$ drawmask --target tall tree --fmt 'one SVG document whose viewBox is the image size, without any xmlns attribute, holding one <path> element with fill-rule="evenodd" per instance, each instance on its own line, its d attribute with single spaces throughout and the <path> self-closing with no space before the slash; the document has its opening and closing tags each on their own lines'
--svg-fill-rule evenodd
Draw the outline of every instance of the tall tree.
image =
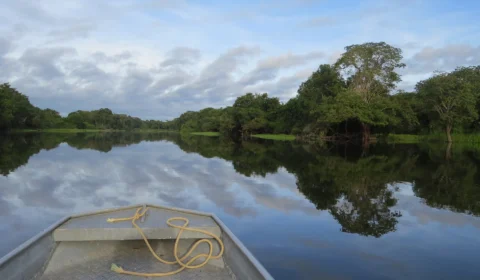
<svg viewBox="0 0 480 280">
<path fill-rule="evenodd" d="M 476 66 L 464 67 L 459 67 L 455 69 L 456 70 L 451 73 L 456 76 L 464 82 L 469 84 L 471 88 L 472 93 L 475 97 L 476 101 L 476 109 L 477 113 L 480 113 L 480 65 Z M 478 117 L 474 122 L 469 125 L 468 129 L 479 130 L 480 128 L 480 120 Z"/>
<path fill-rule="evenodd" d="M 347 46 L 345 51 L 334 65 L 340 72 L 347 81 L 348 92 L 345 94 L 351 94 L 359 96 L 359 101 L 364 103 L 364 108 L 369 111 L 371 107 L 382 110 L 374 110 L 373 113 L 377 112 L 383 114 L 389 106 L 385 107 L 386 101 L 381 99 L 387 97 L 389 92 L 395 88 L 397 83 L 402 80 L 396 70 L 405 66 L 402 62 L 402 53 L 401 49 L 393 47 L 383 42 L 377 43 L 366 43 L 358 45 Z M 363 118 L 364 110 L 355 112 L 353 117 L 358 119 L 361 123 L 363 131 L 363 138 L 364 142 L 368 142 L 370 137 L 370 129 L 371 125 L 387 125 L 382 116 L 380 116 L 381 121 L 377 121 L 375 117 L 370 116 Z M 352 100 L 352 98 L 347 99 Z M 347 103 L 352 104 L 352 102 Z"/>
<path fill-rule="evenodd" d="M 236 127 L 240 129 L 243 135 L 249 135 L 255 132 L 259 133 L 266 132 L 272 132 L 273 120 L 276 113 L 280 106 L 280 102 L 278 98 L 270 97 L 269 98 L 267 93 L 259 94 L 246 93 L 245 95 L 238 97 L 232 106 L 233 116 L 236 123 Z"/>
<path fill-rule="evenodd" d="M 31 104 L 27 96 L 19 92 L 14 88 L 7 83 L 3 83 L 5 84 L 0 84 L 0 130 L 4 129 L 19 128 L 23 128 L 31 126 L 32 122 L 36 112 L 36 108 Z"/>
<path fill-rule="evenodd" d="M 390 99 L 397 107 L 399 115 L 399 120 L 397 124 L 391 127 L 395 133 L 409 133 L 418 134 L 420 131 L 420 120 L 426 126 L 428 127 L 428 121 L 425 121 L 426 117 L 421 113 L 421 109 L 422 105 L 420 100 L 415 92 L 403 92 L 403 91 L 393 95 Z"/>
<path fill-rule="evenodd" d="M 461 125 L 477 118 L 478 114 L 476 110 L 476 104 L 475 95 L 473 94 L 471 85 L 467 83 L 460 77 L 454 73 L 439 73 L 432 77 L 417 84 L 416 88 L 423 100 L 425 106 L 425 110 L 431 113 L 432 120 L 441 124 L 444 128 L 448 142 L 452 142 L 452 138 L 451 133 L 454 125 Z"/>
<path fill-rule="evenodd" d="M 326 64 L 322 64 L 306 81 L 301 84 L 298 90 L 298 96 L 312 105 L 316 105 L 320 104 L 323 98 L 328 97 L 333 97 L 343 90 L 345 86 L 343 79 L 340 77 L 339 72 L 335 68 L 330 65 Z"/>
<path fill-rule="evenodd" d="M 345 90 L 345 82 L 335 68 L 327 64 L 322 64 L 316 71 L 312 73 L 310 77 L 304 82 L 300 86 L 298 90 L 298 95 L 295 100 L 289 101 L 285 109 L 284 122 L 293 123 L 296 133 L 300 130 L 305 130 L 304 133 L 310 133 L 317 134 L 322 127 L 321 122 L 322 117 L 319 113 L 319 106 L 324 102 L 326 98 L 331 98 L 336 96 Z"/>
</svg>

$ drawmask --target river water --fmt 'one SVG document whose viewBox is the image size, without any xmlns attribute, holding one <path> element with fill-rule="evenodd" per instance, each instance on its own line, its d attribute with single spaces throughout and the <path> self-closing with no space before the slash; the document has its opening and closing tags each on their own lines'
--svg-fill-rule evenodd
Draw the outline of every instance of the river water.
<svg viewBox="0 0 480 280">
<path fill-rule="evenodd" d="M 109 133 L 105 134 L 28 134 L 0 135 L 0 256 L 4 255 L 61 217 L 72 213 L 148 202 L 216 213 L 276 279 L 480 279 L 478 264 L 480 257 L 480 148 L 413 145 L 374 145 L 367 150 L 351 145 L 308 145 L 294 142 L 252 141 L 236 142 L 216 137 L 186 137 L 176 133 L 146 134 Z"/>
</svg>

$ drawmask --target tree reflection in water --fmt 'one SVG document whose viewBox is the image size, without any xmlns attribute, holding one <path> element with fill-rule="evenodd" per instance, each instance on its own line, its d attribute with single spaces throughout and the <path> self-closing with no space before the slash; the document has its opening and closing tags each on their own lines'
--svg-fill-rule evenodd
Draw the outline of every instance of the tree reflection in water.
<svg viewBox="0 0 480 280">
<path fill-rule="evenodd" d="M 0 174 L 6 176 L 19 167 L 26 164 L 31 156 L 43 150 L 55 149 L 61 142 L 77 149 L 92 149 L 107 153 L 114 147 L 122 147 L 146 141 L 168 141 L 174 143 L 187 153 L 196 153 L 208 158 L 216 157 L 232 162 L 235 171 L 246 176 L 265 176 L 270 173 L 275 173 L 282 167 L 296 176 L 297 188 L 320 210 L 326 210 L 340 223 L 342 232 L 378 237 L 396 230 L 398 219 L 402 215 L 400 211 L 392 210 L 397 202 L 395 195 L 397 182 L 412 182 L 414 194 L 421 198 L 428 206 L 475 215 L 480 215 L 480 174 L 477 167 L 480 162 L 480 150 L 474 148 L 403 145 L 392 146 L 382 145 L 371 146 L 367 152 L 360 147 L 331 145 L 315 146 L 295 143 L 258 140 L 234 142 L 228 139 L 213 137 L 187 136 L 176 133 L 103 133 L 99 134 L 79 133 L 75 134 L 27 133 L 0 136 Z"/>
</svg>

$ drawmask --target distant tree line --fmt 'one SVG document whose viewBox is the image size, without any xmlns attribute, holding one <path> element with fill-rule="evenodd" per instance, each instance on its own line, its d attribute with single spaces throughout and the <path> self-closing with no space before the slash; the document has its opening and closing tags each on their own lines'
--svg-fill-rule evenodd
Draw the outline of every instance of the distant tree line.
<svg viewBox="0 0 480 280">
<path fill-rule="evenodd" d="M 221 108 L 206 108 L 195 112 L 189 111 L 170 121 L 143 121 L 138 118 L 113 113 L 108 108 L 94 111 L 76 111 L 63 118 L 56 112 L 49 109 L 42 110 L 30 105 L 28 98 L 6 84 L 0 85 L 0 129 L 19 128 L 66 128 L 133 129 L 143 128 L 180 130 L 181 132 L 208 131 L 217 132 L 234 137 L 263 133 L 284 133 L 293 134 L 305 139 L 313 138 L 340 139 L 360 138 L 367 144 L 373 133 L 378 134 L 398 133 L 409 134 L 426 134 L 434 132 L 443 132 L 447 141 L 452 142 L 452 131 L 468 133 L 478 132 L 480 128 L 480 66 L 460 67 L 449 73 L 437 72 L 428 79 L 418 82 L 413 92 L 395 91 L 397 84 L 402 80 L 398 70 L 406 66 L 402 61 L 402 51 L 383 42 L 346 46 L 345 51 L 333 65 L 323 64 L 305 81 L 299 87 L 297 95 L 284 104 L 275 97 L 269 97 L 267 93 L 259 94 L 248 93 L 237 98 L 232 106 Z"/>
<path fill-rule="evenodd" d="M 174 122 L 154 120 L 144 120 L 124 114 L 114 114 L 110 109 L 106 108 L 90 111 L 76 111 L 63 118 L 57 111 L 50 109 L 41 109 L 31 104 L 27 96 L 21 93 L 7 83 L 0 84 L 0 131 L 14 129 L 49 129 L 53 128 L 64 129 L 99 129 L 122 130 L 147 129 L 154 129 L 171 130 L 178 129 Z"/>
</svg>

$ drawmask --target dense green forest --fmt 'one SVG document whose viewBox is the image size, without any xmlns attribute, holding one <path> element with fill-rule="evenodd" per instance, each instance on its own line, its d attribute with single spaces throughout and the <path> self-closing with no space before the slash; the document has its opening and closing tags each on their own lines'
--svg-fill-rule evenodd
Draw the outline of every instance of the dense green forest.
<svg viewBox="0 0 480 280">
<path fill-rule="evenodd" d="M 323 64 L 305 81 L 299 87 L 297 96 L 282 104 L 278 98 L 270 97 L 266 94 L 248 94 L 238 97 L 232 106 L 220 109 L 207 108 L 196 112 L 186 112 L 175 120 L 182 131 L 216 131 L 226 134 L 234 134 L 248 135 L 261 133 L 286 134 L 296 135 L 300 138 L 321 138 L 334 140 L 359 138 L 368 144 L 372 133 L 379 134 L 397 133 L 402 134 L 415 134 L 444 133 L 446 140 L 452 142 L 452 130 L 464 133 L 472 133 L 479 132 L 480 90 L 480 66 L 460 67 L 449 73 L 435 73 L 431 78 L 418 82 L 413 92 L 395 91 L 397 84 L 402 80 L 397 70 L 406 66 L 402 62 L 402 51 L 382 42 L 348 46 L 336 63 L 332 65 Z"/>
<path fill-rule="evenodd" d="M 49 129 L 53 128 L 66 129 L 103 129 L 122 130 L 145 129 L 178 129 L 173 126 L 172 122 L 166 122 L 154 120 L 150 120 L 144 121 L 139 118 L 123 114 L 114 114 L 110 109 L 104 108 L 92 111 L 76 111 L 71 113 L 66 117 L 62 117 L 57 111 L 50 109 L 41 109 L 31 104 L 27 96 L 19 92 L 6 83 L 0 85 L 0 130 L 21 129 Z"/>
<path fill-rule="evenodd" d="M 235 171 L 245 176 L 264 176 L 277 173 L 281 167 L 295 176 L 298 190 L 320 210 L 329 211 L 341 226 L 342 231 L 351 233 L 378 237 L 395 230 L 402 213 L 394 208 L 398 204 L 394 194 L 398 191 L 397 182 L 412 182 L 413 192 L 429 206 L 479 216 L 480 212 L 480 188 L 478 183 L 480 179 L 480 154 L 478 150 L 460 146 L 448 151 L 450 147 L 434 147 L 430 145 L 397 145 L 393 150 L 390 146 L 377 144 L 366 151 L 361 146 L 328 144 L 324 146 L 287 142 L 254 140 L 236 142 L 226 138 L 199 137 L 176 133 L 85 133 L 59 134 L 51 133 L 21 133 L 0 138 L 0 174 L 6 176 L 19 167 L 27 163 L 30 157 L 44 149 L 53 149 L 63 142 L 76 149 L 92 149 L 107 153 L 114 147 L 136 144 L 142 141 L 168 141 L 174 143 L 187 153 L 195 153 L 207 158 L 217 157 L 231 162 Z M 446 150 L 452 155 L 446 156 Z"/>
<path fill-rule="evenodd" d="M 75 111 L 64 117 L 54 110 L 37 108 L 30 103 L 27 97 L 7 84 L 0 85 L 0 130 L 17 129 L 29 129 L 62 128 L 130 130 L 135 129 L 158 129 L 179 130 L 186 133 L 201 131 L 206 132 L 216 132 L 235 137 L 261 133 L 284 134 L 292 134 L 302 139 L 315 139 L 319 138 L 335 140 L 348 139 L 361 139 L 365 143 L 369 143 L 372 134 L 420 134 L 443 133 L 447 141 L 452 142 L 452 132 L 477 133 L 480 129 L 479 115 L 480 109 L 480 66 L 460 67 L 449 73 L 435 73 L 432 77 L 418 82 L 413 92 L 406 92 L 395 90 L 401 79 L 398 70 L 406 66 L 402 61 L 402 51 L 383 42 L 346 46 L 345 51 L 333 65 L 322 65 L 305 81 L 299 87 L 297 95 L 284 104 L 276 97 L 269 97 L 267 93 L 259 94 L 248 93 L 237 98 L 232 106 L 221 108 L 206 108 L 196 112 L 189 111 L 170 121 L 144 120 L 126 115 L 113 113 L 110 109 L 105 108 L 93 111 Z"/>
</svg>

